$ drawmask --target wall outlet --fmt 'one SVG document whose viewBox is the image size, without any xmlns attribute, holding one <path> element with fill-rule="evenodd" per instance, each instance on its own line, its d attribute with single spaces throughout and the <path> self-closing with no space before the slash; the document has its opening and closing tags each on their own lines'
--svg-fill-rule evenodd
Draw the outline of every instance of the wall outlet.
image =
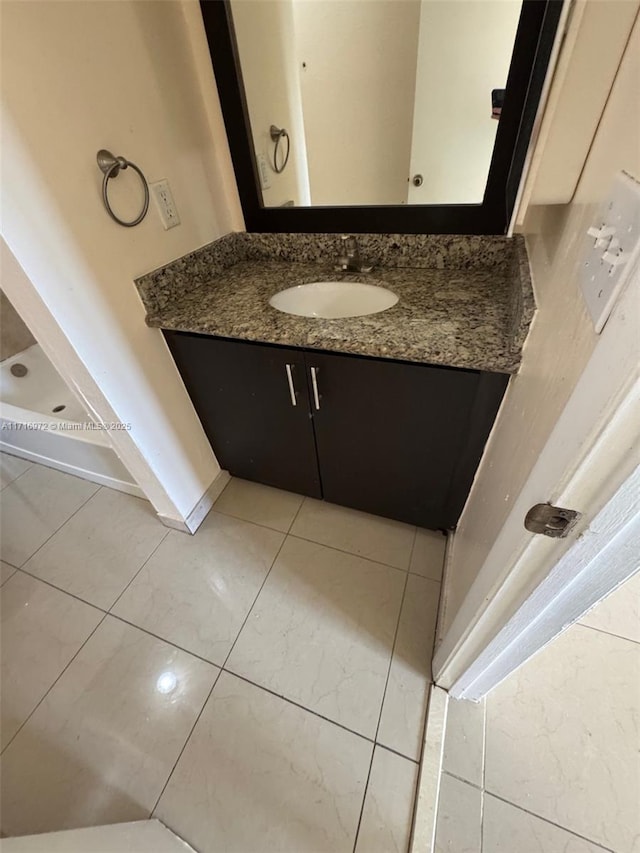
<svg viewBox="0 0 640 853">
<path fill-rule="evenodd" d="M 593 320 L 596 333 L 601 332 L 630 271 L 633 267 L 640 252 L 640 183 L 625 172 L 620 172 L 616 177 L 606 200 L 603 204 L 593 225 L 587 231 L 583 266 L 581 270 L 581 288 L 589 311 Z"/>
<path fill-rule="evenodd" d="M 180 224 L 180 220 L 170 188 L 168 181 L 164 179 L 150 184 L 150 186 L 156 207 L 165 230 L 172 228 Z"/>
<path fill-rule="evenodd" d="M 262 152 L 258 154 L 257 159 L 258 169 L 260 178 L 261 188 L 266 190 L 271 188 L 270 173 L 270 168 L 265 154 Z"/>
</svg>

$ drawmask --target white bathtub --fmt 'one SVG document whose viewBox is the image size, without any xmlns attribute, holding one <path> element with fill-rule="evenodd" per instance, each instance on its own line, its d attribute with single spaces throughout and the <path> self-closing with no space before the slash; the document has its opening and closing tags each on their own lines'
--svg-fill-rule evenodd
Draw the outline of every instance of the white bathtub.
<svg viewBox="0 0 640 853">
<path fill-rule="evenodd" d="M 90 428 L 95 422 L 57 372 L 37 343 L 22 352 L 7 359 L 0 364 L 0 450 L 131 494 L 145 497 L 113 450 L 106 432 Z M 11 374 L 11 366 L 22 363 L 27 369 L 27 374 L 20 378 Z"/>
</svg>

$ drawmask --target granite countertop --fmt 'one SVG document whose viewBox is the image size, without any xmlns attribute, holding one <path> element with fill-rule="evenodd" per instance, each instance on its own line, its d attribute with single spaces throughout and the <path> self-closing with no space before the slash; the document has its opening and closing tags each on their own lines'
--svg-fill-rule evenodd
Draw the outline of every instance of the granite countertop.
<svg viewBox="0 0 640 853">
<path fill-rule="evenodd" d="M 407 242 L 418 238 L 363 234 L 358 237 L 363 258 L 380 258 L 380 264 L 369 274 L 336 273 L 333 263 L 322 263 L 319 258 L 335 255 L 326 244 L 331 235 L 270 235 L 232 234 L 135 282 L 147 311 L 146 321 L 149 326 L 229 338 L 433 364 L 508 373 L 517 372 L 522 344 L 534 309 L 526 255 L 522 238 L 432 238 L 427 249 L 422 238 L 422 251 L 405 251 Z M 305 318 L 282 313 L 269 305 L 270 296 L 287 287 L 322 280 L 361 281 L 385 286 L 398 295 L 400 301 L 387 311 L 361 317 L 338 319 Z M 466 253 L 459 248 L 466 239 Z"/>
</svg>

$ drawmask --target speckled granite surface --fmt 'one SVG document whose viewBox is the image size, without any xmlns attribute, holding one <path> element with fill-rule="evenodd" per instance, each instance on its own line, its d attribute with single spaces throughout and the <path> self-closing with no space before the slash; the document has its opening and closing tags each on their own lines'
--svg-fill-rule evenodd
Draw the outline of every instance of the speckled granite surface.
<svg viewBox="0 0 640 853">
<path fill-rule="evenodd" d="M 422 235 L 357 235 L 362 258 L 377 265 L 370 274 L 338 274 L 333 267 L 339 248 L 339 235 L 277 234 L 239 234 L 232 234 L 135 281 L 147 311 L 148 326 L 215 335 L 223 337 L 459 367 L 511 373 L 518 370 L 522 345 L 535 308 L 523 238 Z M 318 280 L 350 280 L 384 285 L 399 295 L 399 302 L 387 311 L 363 317 L 328 320 L 291 316 L 269 306 L 270 296 L 285 288 Z"/>
</svg>

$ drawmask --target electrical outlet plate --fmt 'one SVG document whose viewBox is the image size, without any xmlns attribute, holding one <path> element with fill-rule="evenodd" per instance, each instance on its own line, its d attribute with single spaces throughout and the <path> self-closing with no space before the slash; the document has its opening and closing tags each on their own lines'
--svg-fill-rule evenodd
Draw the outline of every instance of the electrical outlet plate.
<svg viewBox="0 0 640 853">
<path fill-rule="evenodd" d="M 620 172 L 615 178 L 609 194 L 602 206 L 594 223 L 588 230 L 585 240 L 584 260 L 581 271 L 581 287 L 588 309 L 593 320 L 596 333 L 601 332 L 610 314 L 616 299 L 640 254 L 640 183 L 625 172 Z"/>
<path fill-rule="evenodd" d="M 150 184 L 150 186 L 157 210 L 165 230 L 168 230 L 180 224 L 180 220 L 168 181 L 164 179 Z"/>
<path fill-rule="evenodd" d="M 261 184 L 261 188 L 266 190 L 271 188 L 269 165 L 268 164 L 266 155 L 262 152 L 258 154 L 257 160 L 260 179 Z"/>
</svg>

